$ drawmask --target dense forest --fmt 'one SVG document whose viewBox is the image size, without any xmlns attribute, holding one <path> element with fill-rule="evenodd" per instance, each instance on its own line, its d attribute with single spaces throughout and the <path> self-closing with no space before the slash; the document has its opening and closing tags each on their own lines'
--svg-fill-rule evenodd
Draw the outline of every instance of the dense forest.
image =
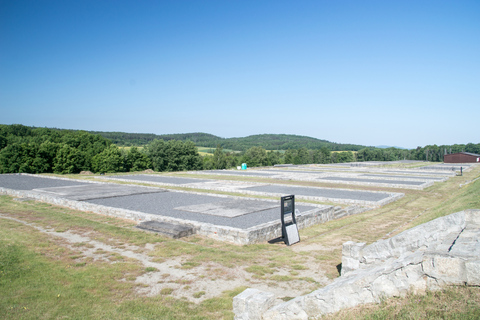
<svg viewBox="0 0 480 320">
<path fill-rule="evenodd" d="M 239 138 L 222 138 L 211 134 L 203 133 L 170 134 L 162 135 L 134 133 L 114 132 L 104 132 L 92 131 L 89 133 L 98 134 L 110 140 L 115 144 L 119 146 L 140 146 L 145 145 L 156 139 L 169 140 L 192 141 L 195 145 L 200 146 L 214 148 L 219 146 L 225 149 L 229 149 L 239 151 L 245 151 L 252 147 L 258 146 L 268 150 L 281 150 L 296 149 L 304 147 L 311 150 L 319 149 L 326 147 L 333 151 L 358 151 L 366 146 L 347 144 L 340 144 L 305 136 L 281 134 L 269 134 L 255 135 Z"/>
<path fill-rule="evenodd" d="M 213 155 L 200 156 L 196 145 L 205 145 L 208 140 L 215 136 L 206 134 L 165 135 L 163 139 L 146 140 L 142 147 L 121 148 L 103 135 L 83 131 L 29 127 L 21 125 L 0 125 L 0 173 L 78 173 L 82 171 L 91 171 L 97 173 L 142 171 L 148 169 L 159 171 L 173 171 L 234 168 L 246 162 L 248 167 L 269 166 L 280 164 L 322 164 L 361 161 L 387 161 L 404 160 L 443 161 L 443 155 L 462 151 L 480 154 L 480 144 L 431 145 L 410 149 L 361 147 L 355 152 L 348 149 L 360 147 L 353 145 L 346 145 L 343 151 L 332 150 L 329 142 L 307 137 L 288 135 L 265 135 L 242 138 L 240 143 L 234 139 L 232 145 L 225 144 L 231 149 L 240 145 L 247 149 L 240 152 L 226 152 L 221 144 L 217 144 Z M 144 139 L 149 139 L 156 135 L 145 135 Z M 277 151 L 286 146 L 289 147 L 283 152 Z M 323 141 L 327 144 L 318 148 Z M 260 145 L 254 145 L 255 141 L 259 141 Z"/>
<path fill-rule="evenodd" d="M 99 173 L 139 171 L 149 169 L 160 171 L 198 170 L 203 168 L 202 160 L 193 142 L 172 140 L 165 142 L 161 140 L 154 140 L 145 147 L 141 149 L 134 147 L 127 149 L 120 148 L 104 137 L 83 131 L 63 130 L 43 128 L 34 128 L 21 125 L 0 125 L 0 173 L 58 173 L 62 174 L 77 173 L 84 171 L 91 171 Z"/>
</svg>

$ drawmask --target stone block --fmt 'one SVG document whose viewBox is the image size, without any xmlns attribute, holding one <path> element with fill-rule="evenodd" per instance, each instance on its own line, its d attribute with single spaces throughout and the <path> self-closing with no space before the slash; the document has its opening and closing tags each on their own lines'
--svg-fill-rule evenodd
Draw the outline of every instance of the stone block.
<svg viewBox="0 0 480 320">
<path fill-rule="evenodd" d="M 427 276 L 436 279 L 439 284 L 456 285 L 463 285 L 467 282 L 466 274 L 465 261 L 460 258 L 452 256 L 436 254 L 437 255 L 432 255 L 426 254 L 422 263 L 423 270 Z"/>
<path fill-rule="evenodd" d="M 308 320 L 309 318 L 307 313 L 304 309 L 301 303 L 301 299 L 295 299 L 288 302 L 280 304 L 270 309 L 264 313 L 261 319 L 266 320 Z"/>
<path fill-rule="evenodd" d="M 466 218 L 467 223 L 476 224 L 474 225 L 480 226 L 480 209 L 471 209 L 469 210 L 465 210 L 465 216 L 466 214 L 465 220 Z"/>
<path fill-rule="evenodd" d="M 475 260 L 477 261 L 469 261 L 465 263 L 466 272 L 467 284 L 469 285 L 476 286 L 480 286 L 480 260 Z"/>
<path fill-rule="evenodd" d="M 363 248 L 367 245 L 364 243 L 357 243 L 352 241 L 348 241 L 343 244 L 342 249 L 342 266 L 341 275 L 343 276 L 350 272 L 359 268 L 360 266 L 360 261 L 362 257 L 363 253 Z"/>
<path fill-rule="evenodd" d="M 189 236 L 195 233 L 195 229 L 190 226 L 170 223 L 151 220 L 153 221 L 144 221 L 137 225 L 137 229 L 138 228 L 159 233 L 166 236 L 171 238 L 176 239 Z"/>
<path fill-rule="evenodd" d="M 235 320 L 262 320 L 262 314 L 267 310 L 274 304 L 275 298 L 274 294 L 269 292 L 265 292 L 257 289 L 249 288 L 233 298 L 233 311 L 235 315 Z"/>
</svg>

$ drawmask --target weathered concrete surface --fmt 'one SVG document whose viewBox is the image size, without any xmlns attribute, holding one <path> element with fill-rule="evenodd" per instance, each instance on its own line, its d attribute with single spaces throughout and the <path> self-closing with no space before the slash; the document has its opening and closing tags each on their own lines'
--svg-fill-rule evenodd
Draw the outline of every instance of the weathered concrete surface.
<svg viewBox="0 0 480 320">
<path fill-rule="evenodd" d="M 306 295 L 272 307 L 263 313 L 261 319 L 267 320 L 290 319 L 312 319 L 319 318 L 323 315 L 366 303 L 379 302 L 384 298 L 404 295 L 408 292 L 420 293 L 426 290 L 437 290 L 446 285 L 480 285 L 480 210 L 465 210 L 429 222 L 401 233 L 387 240 L 381 240 L 367 246 L 362 243 L 346 242 L 343 247 L 342 276 L 329 285 Z M 250 314 L 247 309 L 243 314 Z M 238 319 L 250 319 L 244 317 Z"/>
</svg>

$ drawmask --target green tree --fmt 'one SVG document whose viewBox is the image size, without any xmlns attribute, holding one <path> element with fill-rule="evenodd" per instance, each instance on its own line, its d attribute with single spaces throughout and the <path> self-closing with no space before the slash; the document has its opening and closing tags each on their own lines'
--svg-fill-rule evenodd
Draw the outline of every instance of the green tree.
<svg viewBox="0 0 480 320">
<path fill-rule="evenodd" d="M 165 141 L 163 140 L 154 140 L 148 144 L 146 148 L 146 152 L 150 159 L 152 164 L 153 170 L 158 171 L 165 171 L 166 165 L 166 150 Z"/>
<path fill-rule="evenodd" d="M 148 169 L 152 167 L 150 158 L 144 153 L 139 151 L 137 147 L 133 147 L 126 153 L 125 158 L 125 170 L 131 172 L 140 171 Z"/>
<path fill-rule="evenodd" d="M 284 155 L 284 163 L 289 164 L 294 164 L 296 156 L 297 156 L 297 150 L 293 149 L 287 149 Z"/>
<path fill-rule="evenodd" d="M 322 147 L 320 150 L 321 155 L 320 156 L 320 163 L 324 164 L 331 163 L 331 150 L 326 147 Z"/>
<path fill-rule="evenodd" d="M 148 156 L 151 159 L 153 168 L 157 171 L 172 171 L 195 170 L 200 170 L 203 166 L 202 160 L 195 145 L 191 141 L 181 142 L 183 141 L 171 140 L 166 142 L 162 140 L 154 140 L 146 147 Z"/>
<path fill-rule="evenodd" d="M 106 173 L 113 172 L 120 172 L 124 171 L 124 160 L 121 152 L 119 148 L 112 144 L 107 148 L 100 153 L 96 155 L 92 158 L 92 169 L 96 172 Z"/>
<path fill-rule="evenodd" d="M 65 174 L 78 173 L 84 169 L 84 163 L 85 157 L 83 153 L 76 149 L 66 144 L 64 144 L 58 151 L 54 160 L 54 164 L 53 171 L 56 173 Z"/>
<path fill-rule="evenodd" d="M 203 158 L 202 160 L 203 170 L 210 170 L 214 169 L 214 165 L 213 156 L 206 155 L 201 158 Z"/>
<path fill-rule="evenodd" d="M 52 142 L 48 140 L 40 144 L 34 160 L 34 164 L 37 169 L 37 172 L 40 173 L 53 172 L 54 162 L 57 152 L 60 146 L 58 143 Z"/>
<path fill-rule="evenodd" d="M 266 166 L 268 163 L 266 150 L 261 147 L 251 147 L 251 148 L 247 150 L 243 156 L 243 162 L 248 164 L 247 165 L 250 167 Z"/>
<path fill-rule="evenodd" d="M 281 156 L 280 152 L 276 151 L 271 151 L 267 152 L 267 165 L 270 166 L 281 163 Z"/>
<path fill-rule="evenodd" d="M 226 154 L 227 169 L 228 168 L 230 168 L 240 166 L 241 163 L 239 157 L 237 157 L 237 154 L 233 152 L 230 152 Z"/>
<path fill-rule="evenodd" d="M 309 155 L 308 149 L 304 147 L 298 149 L 297 154 L 294 159 L 294 164 L 307 164 L 311 162 Z"/>
<path fill-rule="evenodd" d="M 354 160 L 354 156 L 352 152 L 350 151 L 346 151 L 344 152 L 336 152 L 336 162 L 339 163 L 353 162 Z"/>
<path fill-rule="evenodd" d="M 36 148 L 33 144 L 27 143 L 14 143 L 9 145 L 0 151 L 0 169 L 2 173 L 36 173 L 37 169 L 35 166 L 34 162 L 36 154 Z"/>
<path fill-rule="evenodd" d="M 217 145 L 217 147 L 215 150 L 213 157 L 213 167 L 216 169 L 225 169 L 227 166 L 227 162 L 225 153 L 223 152 L 223 148 L 219 145 Z"/>
</svg>

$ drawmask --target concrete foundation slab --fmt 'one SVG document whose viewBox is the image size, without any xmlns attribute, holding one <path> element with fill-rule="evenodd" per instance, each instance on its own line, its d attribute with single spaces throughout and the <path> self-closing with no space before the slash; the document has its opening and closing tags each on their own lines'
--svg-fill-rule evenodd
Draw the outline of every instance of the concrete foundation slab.
<svg viewBox="0 0 480 320">
<path fill-rule="evenodd" d="M 67 186 L 83 185 L 86 183 L 80 181 L 60 179 L 53 179 L 46 176 L 31 175 L 19 174 L 0 174 L 0 187 L 2 187 L 17 190 L 30 190 L 38 188 L 58 187 Z"/>
<path fill-rule="evenodd" d="M 420 186 L 426 182 L 420 181 L 416 181 L 396 180 L 388 179 L 390 180 L 384 179 L 363 179 L 359 178 L 341 177 L 324 177 L 322 178 L 318 178 L 318 180 L 327 180 L 338 181 L 366 183 L 372 183 L 390 185 L 388 184 L 395 185 L 405 185 Z"/>
<path fill-rule="evenodd" d="M 206 170 L 202 171 L 198 171 L 193 173 L 202 174 L 211 174 L 226 175 L 247 176 L 257 176 L 261 177 L 264 176 L 268 177 L 276 174 L 274 173 L 270 173 L 266 171 L 254 170 L 256 171 L 236 170 L 238 171 L 230 170 Z"/>
<path fill-rule="evenodd" d="M 196 183 L 200 183 L 210 181 L 210 180 L 191 178 L 175 177 L 156 175 L 148 175 L 143 174 L 139 175 L 131 175 L 109 176 L 106 178 L 111 179 L 117 179 L 121 181 L 141 181 L 158 183 L 165 184 L 181 185 L 185 184 Z"/>
<path fill-rule="evenodd" d="M 89 183 L 89 184 L 69 186 L 45 188 L 32 189 L 38 192 L 45 193 L 69 199 L 82 201 L 94 199 L 109 198 L 136 194 L 153 193 L 165 192 L 166 191 L 158 188 L 149 188 L 137 186 L 130 186 L 114 184 L 105 184 L 107 183 L 97 184 Z"/>
<path fill-rule="evenodd" d="M 442 181 L 446 178 L 440 177 L 430 176 L 426 176 L 416 175 L 418 176 L 412 175 L 394 175 L 374 174 L 363 174 L 360 176 L 367 177 L 372 177 L 385 179 L 383 178 L 392 178 L 396 180 L 401 179 L 409 179 L 428 180 Z"/>
<path fill-rule="evenodd" d="M 249 202 L 242 200 L 235 199 L 217 203 L 208 203 L 197 205 L 178 207 L 174 209 L 176 210 L 187 211 L 218 216 L 229 217 L 235 217 L 247 214 L 256 213 L 267 210 L 273 209 L 278 210 L 278 205 L 273 203 L 256 201 L 257 202 Z"/>
<path fill-rule="evenodd" d="M 270 185 L 263 185 L 252 187 L 243 188 L 254 194 L 263 194 L 283 196 L 284 195 L 294 194 L 297 199 L 304 199 L 322 201 L 330 201 L 342 203 L 356 203 L 362 205 L 374 207 L 379 207 L 396 200 L 404 196 L 404 193 L 394 193 L 370 191 L 363 191 L 344 189 L 328 188 L 306 187 L 279 185 Z"/>
</svg>

